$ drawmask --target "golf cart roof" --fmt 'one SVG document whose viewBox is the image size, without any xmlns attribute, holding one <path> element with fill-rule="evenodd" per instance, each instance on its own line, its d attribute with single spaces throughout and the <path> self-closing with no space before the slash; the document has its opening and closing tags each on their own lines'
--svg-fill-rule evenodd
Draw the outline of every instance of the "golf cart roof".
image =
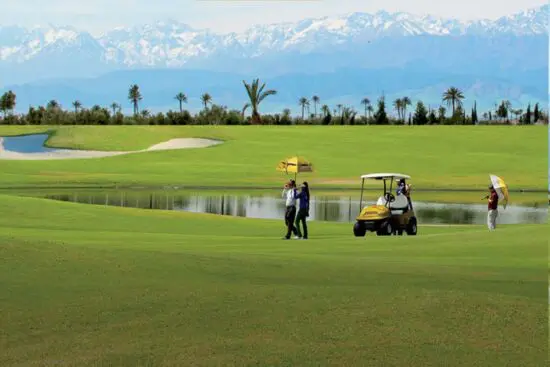
<svg viewBox="0 0 550 367">
<path fill-rule="evenodd" d="M 410 179 L 411 177 L 407 175 L 396 173 L 372 173 L 374 174 L 370 174 L 362 175 L 361 178 L 364 179 L 372 179 L 376 180 L 391 179 L 391 178 L 398 179 L 404 178 L 405 179 Z"/>
</svg>

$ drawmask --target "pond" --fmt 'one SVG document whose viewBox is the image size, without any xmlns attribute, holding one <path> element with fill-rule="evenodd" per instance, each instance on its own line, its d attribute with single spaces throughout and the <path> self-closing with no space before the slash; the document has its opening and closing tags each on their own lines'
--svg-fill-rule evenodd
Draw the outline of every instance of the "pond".
<svg viewBox="0 0 550 367">
<path fill-rule="evenodd" d="M 172 191 L 158 192 L 149 192 L 136 190 L 128 191 L 94 191 L 40 194 L 40 197 L 56 200 L 88 204 L 140 208 L 144 209 L 180 211 L 235 216 L 251 218 L 280 219 L 284 218 L 285 207 L 284 202 L 278 195 L 257 193 L 249 195 L 187 192 Z M 415 202 L 414 206 L 419 223 L 430 224 L 486 224 L 487 205 L 459 204 L 450 204 Z M 357 197 L 347 196 L 313 196 L 310 203 L 310 221 L 354 222 L 359 209 L 359 201 Z M 505 210 L 500 208 L 499 224 L 509 224 L 547 223 L 547 207 L 540 208 L 532 207 L 508 206 Z"/>
<path fill-rule="evenodd" d="M 44 146 L 44 144 L 48 137 L 48 134 L 34 134 L 30 135 L 10 137 L 2 137 L 2 143 L 5 150 L 8 151 L 20 153 L 45 153 L 58 151 L 58 149 L 49 148 Z"/>
</svg>

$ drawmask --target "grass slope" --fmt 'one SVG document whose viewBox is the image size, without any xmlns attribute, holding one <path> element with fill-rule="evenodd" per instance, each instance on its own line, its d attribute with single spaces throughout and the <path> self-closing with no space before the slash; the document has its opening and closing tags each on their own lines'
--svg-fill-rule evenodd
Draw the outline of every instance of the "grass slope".
<svg viewBox="0 0 550 367">
<path fill-rule="evenodd" d="M 282 222 L 166 212 L 90 206 L 0 195 L 0 334 L 0 365 L 76 365 L 158 366 L 207 365 L 242 366 L 251 365 L 476 366 L 538 366 L 547 355 L 547 225 L 505 226 L 492 234 L 480 227 L 420 227 L 420 236 L 353 239 L 350 226 L 331 223 L 311 223 L 312 240 L 281 242 Z"/>
<path fill-rule="evenodd" d="M 0 161 L 0 186 L 41 184 L 48 185 L 93 185 L 106 184 L 238 186 L 279 186 L 284 175 L 274 170 L 278 161 L 294 154 L 304 155 L 316 165 L 317 173 L 307 178 L 316 186 L 357 187 L 360 175 L 366 172 L 393 171 L 408 173 L 413 177 L 413 183 L 420 188 L 469 188 L 486 189 L 489 173 L 495 173 L 505 178 L 511 189 L 547 189 L 547 158 L 545 153 L 547 147 L 546 126 L 502 126 L 432 126 L 424 127 L 394 126 L 390 127 L 372 126 L 267 126 L 263 127 L 193 126 L 123 126 L 93 127 L 79 126 L 53 128 L 43 127 L 0 127 L 0 136 L 55 130 L 47 144 L 58 147 L 105 150 L 137 150 L 175 137 L 207 137 L 225 140 L 225 144 L 211 148 L 174 151 L 152 152 L 90 160 L 44 161 Z"/>
</svg>

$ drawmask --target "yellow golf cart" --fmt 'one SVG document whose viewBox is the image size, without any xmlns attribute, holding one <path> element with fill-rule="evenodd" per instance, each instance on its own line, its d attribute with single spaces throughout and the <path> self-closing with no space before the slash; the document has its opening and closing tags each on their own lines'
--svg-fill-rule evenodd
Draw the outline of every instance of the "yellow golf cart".
<svg viewBox="0 0 550 367">
<path fill-rule="evenodd" d="M 409 235 L 417 235 L 417 220 L 412 205 L 404 194 L 395 195 L 391 192 L 395 182 L 401 179 L 410 179 L 410 176 L 396 173 L 376 173 L 361 176 L 362 182 L 360 204 L 360 213 L 356 218 L 356 222 L 354 225 L 353 230 L 355 237 L 364 237 L 367 231 L 372 232 L 376 232 L 378 236 L 401 235 L 405 232 Z M 365 180 L 374 180 L 383 181 L 383 195 L 378 198 L 377 203 L 363 208 L 363 195 L 365 187 Z"/>
</svg>

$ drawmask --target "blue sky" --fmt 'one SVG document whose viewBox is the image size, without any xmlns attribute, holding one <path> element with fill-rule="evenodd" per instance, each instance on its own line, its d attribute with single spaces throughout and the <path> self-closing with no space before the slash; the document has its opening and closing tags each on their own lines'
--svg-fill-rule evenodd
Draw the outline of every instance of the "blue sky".
<svg viewBox="0 0 550 367">
<path fill-rule="evenodd" d="M 286 21 L 293 21 L 307 17 L 316 17 L 351 12 L 402 11 L 417 14 L 428 14 L 463 19 L 496 18 L 548 3 L 544 0 L 419 0 L 227 0 L 92 0 L 86 1 L 64 0 L 0 0 L 0 25 L 21 25 L 25 26 L 50 23 L 58 25 L 71 25 L 96 33 L 117 26 L 128 26 L 160 20 L 172 19 L 184 22 L 198 28 L 209 28 L 218 32 L 240 31 L 254 24 L 276 23 Z"/>
</svg>

